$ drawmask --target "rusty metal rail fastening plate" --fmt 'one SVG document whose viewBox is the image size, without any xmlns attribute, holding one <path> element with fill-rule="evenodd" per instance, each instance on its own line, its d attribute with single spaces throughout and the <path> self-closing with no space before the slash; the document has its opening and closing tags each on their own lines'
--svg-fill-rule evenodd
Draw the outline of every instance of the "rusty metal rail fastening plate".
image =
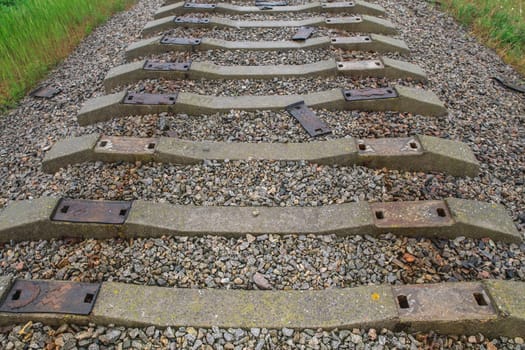
<svg viewBox="0 0 525 350">
<path fill-rule="evenodd" d="M 454 321 L 462 319 L 485 319 L 497 317 L 497 314 L 486 291 L 481 283 L 471 284 L 452 283 L 448 284 L 392 286 L 392 289 L 396 299 L 399 314 L 401 318 L 407 321 L 434 321 L 438 320 L 443 321 L 447 320 Z"/>
<path fill-rule="evenodd" d="M 297 32 L 292 38 L 292 40 L 297 41 L 301 40 L 305 40 L 309 38 L 315 30 L 315 28 L 311 27 L 300 27 Z"/>
<path fill-rule="evenodd" d="M 182 45 L 195 46 L 200 44 L 201 43 L 201 39 L 190 38 L 174 37 L 164 36 L 160 41 L 161 44 L 170 45 Z"/>
<path fill-rule="evenodd" d="M 434 227 L 449 226 L 455 223 L 451 215 L 447 204 L 443 201 L 421 201 L 419 202 L 397 202 L 371 203 L 370 206 L 373 212 L 374 222 L 376 227 L 387 228 L 403 228 L 426 227 Z"/>
<path fill-rule="evenodd" d="M 115 153 L 126 154 L 153 154 L 158 143 L 159 139 L 155 138 L 147 138 L 125 137 L 102 136 L 94 148 L 95 152 Z"/>
<path fill-rule="evenodd" d="M 131 209 L 132 201 L 107 201 L 85 200 L 61 199 L 57 205 L 51 217 L 51 221 L 59 221 L 79 223 L 115 224 L 123 224 L 127 218 Z"/>
<path fill-rule="evenodd" d="M 303 100 L 301 101 L 290 105 L 286 107 L 287 112 L 297 119 L 306 131 L 313 137 L 327 134 L 332 132 L 331 131 L 327 124 L 320 120 L 317 116 L 312 110 L 307 107 Z"/>
<path fill-rule="evenodd" d="M 178 63 L 176 62 L 163 62 L 152 60 L 146 60 L 146 61 L 143 67 L 144 70 L 163 71 L 188 71 L 191 66 L 191 61 Z"/>
<path fill-rule="evenodd" d="M 161 94 L 139 93 L 128 93 L 123 100 L 122 103 L 126 104 L 149 105 L 171 105 L 175 104 L 177 99 L 178 95 L 177 93 L 171 94 Z"/>
<path fill-rule="evenodd" d="M 185 2 L 184 7 L 187 8 L 206 9 L 212 9 L 216 8 L 216 4 L 200 3 L 189 2 Z"/>
<path fill-rule="evenodd" d="M 386 88 L 375 88 L 357 89 L 353 90 L 343 89 L 343 94 L 346 101 L 355 101 L 368 100 L 383 99 L 394 98 L 399 97 L 395 89 L 390 87 Z"/>
<path fill-rule="evenodd" d="M 61 92 L 62 90 L 57 88 L 51 87 L 47 86 L 49 87 L 40 87 L 32 91 L 29 95 L 33 97 L 49 99 L 55 96 Z"/>
<path fill-rule="evenodd" d="M 255 4 L 258 7 L 271 7 L 269 8 L 276 6 L 287 6 L 289 2 L 285 1 L 273 1 L 275 2 L 267 1 L 256 1 Z"/>
<path fill-rule="evenodd" d="M 423 152 L 423 147 L 417 139 L 413 138 L 384 138 L 380 139 L 359 139 L 357 142 L 359 155 L 371 155 L 375 156 L 379 155 L 390 156 L 398 156 L 420 154 Z"/>
<path fill-rule="evenodd" d="M 19 313 L 49 313 L 66 314 L 87 315 L 91 312 L 97 297 L 101 284 L 99 283 L 86 283 L 59 281 L 38 281 L 16 280 L 0 307 L 0 312 Z"/>
<path fill-rule="evenodd" d="M 184 23 L 191 24 L 205 24 L 210 22 L 211 21 L 207 18 L 186 17 L 176 17 L 174 20 L 175 23 L 179 23 L 184 24 Z"/>
</svg>

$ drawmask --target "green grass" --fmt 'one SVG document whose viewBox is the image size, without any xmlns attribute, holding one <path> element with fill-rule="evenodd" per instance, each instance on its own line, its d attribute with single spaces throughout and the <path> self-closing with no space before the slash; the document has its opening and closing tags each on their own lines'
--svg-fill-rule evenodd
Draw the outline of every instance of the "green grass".
<svg viewBox="0 0 525 350">
<path fill-rule="evenodd" d="M 444 8 L 453 14 L 459 22 L 469 27 L 484 43 L 493 48 L 501 55 L 506 62 L 512 65 L 523 75 L 525 75 L 525 0 L 441 0 Z"/>
<path fill-rule="evenodd" d="M 137 1 L 135 0 L 0 0 L 0 110 L 11 106 L 18 100 L 40 80 L 45 76 L 47 72 L 68 55 L 77 44 L 97 25 L 103 22 L 112 14 L 123 9 Z"/>
</svg>

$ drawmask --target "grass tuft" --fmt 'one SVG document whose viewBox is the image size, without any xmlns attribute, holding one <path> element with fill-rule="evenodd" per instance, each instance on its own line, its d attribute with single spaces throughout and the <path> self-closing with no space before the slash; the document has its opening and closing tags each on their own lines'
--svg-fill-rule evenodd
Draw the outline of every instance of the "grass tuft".
<svg viewBox="0 0 525 350">
<path fill-rule="evenodd" d="M 518 72 L 525 76 L 525 1 L 521 0 L 442 0 L 443 8 L 453 14 L 460 23 L 471 28 L 474 34 L 490 47 L 496 50 L 501 57 L 509 64 L 515 67 Z"/>
<path fill-rule="evenodd" d="M 122 10 L 136 2 L 136 0 L 0 0 L 0 110 L 11 106 L 22 97 L 58 63 L 66 57 L 93 28 L 103 22 L 112 14 Z"/>
</svg>

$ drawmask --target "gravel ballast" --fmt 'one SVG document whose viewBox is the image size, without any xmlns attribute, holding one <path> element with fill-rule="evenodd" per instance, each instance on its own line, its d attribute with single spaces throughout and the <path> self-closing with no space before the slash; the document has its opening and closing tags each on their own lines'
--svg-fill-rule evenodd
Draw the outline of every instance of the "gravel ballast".
<svg viewBox="0 0 525 350">
<path fill-rule="evenodd" d="M 525 230 L 525 101 L 523 95 L 504 88 L 490 78 L 497 74 L 517 81 L 518 75 L 490 50 L 480 45 L 449 17 L 424 0 L 378 0 L 387 10 L 387 19 L 395 23 L 412 52 L 411 57 L 388 56 L 420 65 L 428 74 L 429 84 L 368 78 L 354 80 L 348 77 L 249 81 L 165 81 L 147 80 L 124 88 L 140 92 L 168 92 L 177 90 L 216 95 L 252 95 L 304 93 L 338 87 L 380 87 L 395 83 L 433 90 L 448 107 L 449 116 L 438 118 L 399 113 L 332 112 L 321 110 L 315 111 L 334 131 L 319 140 L 352 137 L 402 137 L 419 133 L 467 142 L 481 163 L 481 174 L 475 178 L 460 178 L 437 173 L 402 172 L 360 167 L 319 166 L 301 162 L 244 161 L 207 162 L 189 167 L 150 163 L 80 163 L 51 175 L 42 173 L 41 163 L 46 151 L 59 139 L 96 132 L 119 136 L 169 136 L 198 141 L 265 142 L 307 142 L 312 140 L 286 112 L 234 112 L 197 117 L 170 114 L 133 116 L 87 127 L 78 126 L 75 116 L 86 99 L 105 94 L 102 83 L 108 69 L 124 63 L 124 48 L 140 38 L 140 30 L 162 4 L 162 0 L 140 0 L 135 7 L 110 19 L 108 23 L 96 29 L 42 84 L 60 87 L 64 91 L 49 101 L 26 97 L 17 108 L 0 118 L 0 209 L 12 201 L 48 196 L 59 196 L 83 199 L 133 200 L 140 199 L 181 204 L 253 206 L 315 206 L 358 201 L 424 200 L 454 197 L 504 204 L 522 235 Z M 525 281 L 525 244 L 520 245 L 469 239 L 444 240 L 412 239 L 387 235 L 377 239 L 366 237 L 267 236 L 232 239 L 217 237 L 87 241 L 62 240 L 5 244 L 0 251 L 0 274 L 18 277 L 80 281 L 114 281 L 170 287 L 266 289 L 325 289 L 384 283 L 397 284 L 473 280 L 492 278 Z M 479 334 L 450 337 L 428 334 L 409 334 L 384 330 L 253 330 L 142 329 L 66 326 L 55 329 L 34 323 L 21 332 L 22 325 L 0 329 L 0 348 L 21 349 L 24 343 L 35 349 L 58 345 L 63 349 L 178 348 L 209 349 L 336 348 L 407 349 L 441 347 L 488 349 L 524 349 L 522 338 L 487 339 Z M 219 51 L 167 54 L 155 57 L 170 61 L 196 60 L 226 65 L 304 64 L 332 58 L 348 60 L 376 58 L 377 54 L 318 49 L 283 52 L 241 52 Z M 175 29 L 173 33 L 200 34 L 230 40 L 268 40 L 289 37 L 295 30 L 189 30 Z M 268 17 L 255 15 L 237 17 L 259 21 Z M 321 28 L 315 35 L 334 35 Z M 281 18 L 308 18 L 303 14 Z"/>
</svg>

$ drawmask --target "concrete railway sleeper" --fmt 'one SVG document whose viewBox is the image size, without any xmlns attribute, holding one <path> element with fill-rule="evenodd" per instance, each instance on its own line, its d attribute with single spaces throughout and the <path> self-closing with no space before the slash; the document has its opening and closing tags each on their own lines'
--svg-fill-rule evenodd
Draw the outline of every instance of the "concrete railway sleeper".
<svg viewBox="0 0 525 350">
<path fill-rule="evenodd" d="M 332 59 L 304 65 L 279 65 L 257 66 L 221 66 L 208 61 L 198 62 L 164 62 L 153 60 L 143 60 L 118 66 L 110 70 L 106 76 L 104 82 L 106 92 L 110 92 L 114 88 L 146 79 L 163 79 L 167 80 L 186 79 L 264 79 L 302 77 L 334 76 L 339 75 L 355 77 L 375 77 L 391 79 L 408 79 L 425 82 L 427 78 L 425 73 L 419 66 L 403 61 L 391 59 L 387 57 L 381 57 L 375 60 L 351 61 L 337 61 Z"/>
<path fill-rule="evenodd" d="M 315 17 L 303 20 L 293 21 L 238 21 L 214 16 L 207 18 L 181 17 L 170 16 L 147 23 L 142 32 L 142 36 L 147 36 L 179 27 L 202 28 L 272 28 L 295 27 L 323 27 L 330 28 L 352 32 L 390 34 L 390 35 L 397 34 L 397 30 L 391 22 L 381 18 L 365 15 L 360 16 L 342 17 Z"/>
<path fill-rule="evenodd" d="M 330 110 L 394 111 L 405 113 L 409 113 L 439 117 L 446 115 L 447 111 L 443 104 L 435 94 L 430 91 L 398 85 L 394 87 L 371 89 L 359 89 L 355 90 L 335 89 L 301 95 L 237 96 L 233 97 L 200 95 L 184 92 L 169 94 L 150 94 L 121 92 L 97 97 L 87 101 L 78 114 L 77 118 L 79 125 L 88 125 L 118 117 L 153 114 L 162 112 L 183 113 L 190 115 L 201 115 L 241 110 L 249 111 L 264 110 L 283 111 L 288 106 L 301 101 L 311 108 L 322 108 Z"/>
<path fill-rule="evenodd" d="M 253 14 L 257 13 L 268 14 L 293 13 L 309 12 L 316 13 L 323 12 L 350 13 L 354 13 L 380 16 L 385 14 L 385 9 L 379 5 L 358 0 L 342 2 L 323 2 L 315 1 L 300 5 L 286 6 L 242 6 L 225 3 L 205 3 L 179 2 L 171 3 L 159 8 L 153 16 L 157 19 L 168 16 L 190 13 L 213 13 L 236 14 Z"/>
<path fill-rule="evenodd" d="M 156 287 L 113 282 L 91 283 L 45 280 L 14 280 L 10 277 L 0 277 L 0 296 L 3 300 L 0 309 L 0 325 L 9 325 L 30 321 L 59 326 L 64 323 L 108 325 L 131 327 L 154 327 L 236 328 L 305 329 L 319 329 L 385 328 L 419 332 L 436 331 L 443 334 L 482 333 L 488 336 L 516 337 L 522 335 L 525 328 L 525 282 L 490 280 L 479 282 L 455 282 L 398 286 L 381 285 L 321 290 L 293 291 L 230 290 Z M 71 311 L 71 305 L 83 305 L 84 309 L 78 312 Z"/>
<path fill-rule="evenodd" d="M 67 237 L 104 239 L 118 237 L 160 237 L 164 235 L 188 236 L 215 235 L 236 237 L 267 234 L 286 235 L 295 234 L 306 235 L 310 234 L 365 235 L 377 236 L 381 234 L 390 233 L 412 237 L 434 237 L 454 239 L 460 236 L 479 239 L 487 237 L 496 241 L 521 243 L 522 238 L 511 218 L 502 205 L 452 198 L 442 200 L 403 202 L 348 203 L 318 207 L 252 207 L 175 205 L 138 200 L 132 201 L 92 201 L 42 197 L 38 199 L 13 202 L 0 212 L 0 242 L 57 239 Z"/>
<path fill-rule="evenodd" d="M 224 50 L 265 51 L 275 51 L 324 48 L 340 48 L 345 50 L 368 51 L 372 51 L 380 53 L 395 52 L 405 55 L 409 55 L 409 49 L 405 42 L 401 40 L 377 34 L 371 34 L 367 36 L 335 37 L 317 37 L 299 41 L 290 40 L 288 41 L 229 41 L 211 38 L 186 38 L 166 36 L 159 36 L 139 41 L 128 46 L 125 53 L 126 60 L 129 60 L 164 53 L 178 51 L 191 51 L 198 50 L 202 51 L 219 49 Z"/>
<path fill-rule="evenodd" d="M 166 137 L 154 138 L 122 137 L 101 136 L 97 134 L 92 134 L 58 141 L 47 154 L 43 162 L 43 167 L 46 172 L 53 173 L 69 165 L 89 161 L 119 162 L 124 161 L 148 161 L 181 164 L 197 164 L 207 160 L 246 160 L 251 159 L 293 161 L 305 160 L 316 164 L 335 165 L 360 165 L 377 168 L 384 168 L 408 171 L 438 171 L 457 176 L 476 176 L 479 171 L 479 164 L 469 147 L 463 143 L 427 136 L 417 136 L 404 138 L 363 139 L 345 138 L 337 140 L 305 143 L 253 143 L 195 142 Z"/>
</svg>

